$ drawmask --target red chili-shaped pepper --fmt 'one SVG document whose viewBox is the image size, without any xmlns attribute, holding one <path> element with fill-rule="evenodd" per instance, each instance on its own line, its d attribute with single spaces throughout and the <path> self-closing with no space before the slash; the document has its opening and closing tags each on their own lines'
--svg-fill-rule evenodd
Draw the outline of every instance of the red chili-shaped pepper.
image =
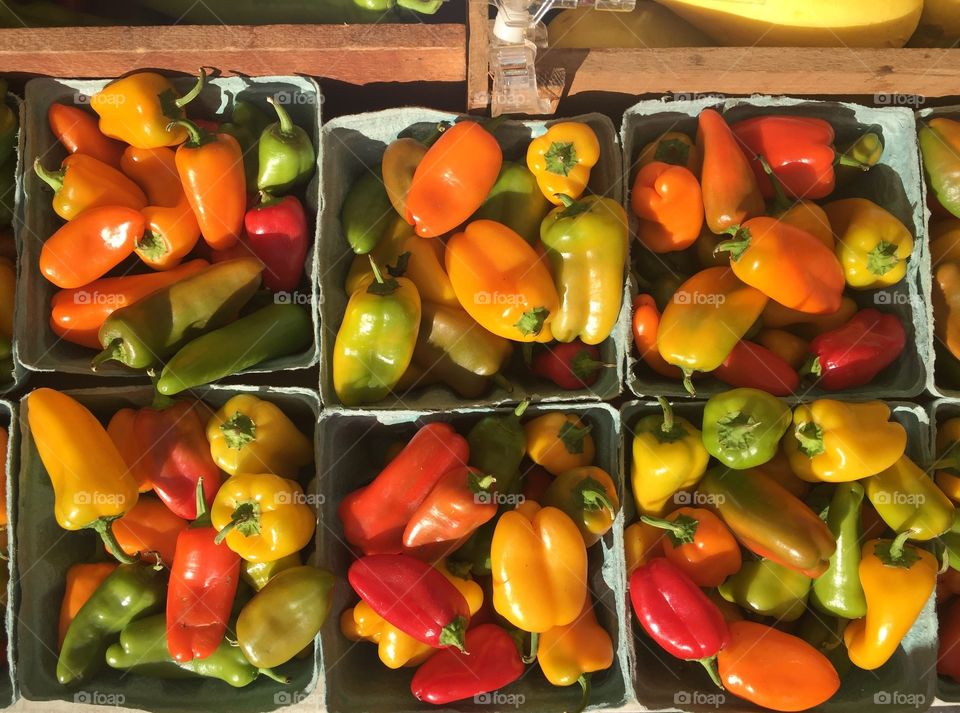
<svg viewBox="0 0 960 713">
<path fill-rule="evenodd" d="M 468 603 L 458 589 L 442 574 L 429 564 L 405 554 L 368 555 L 355 561 L 348 570 L 348 581 L 360 598 L 387 622 L 422 643 L 435 648 L 454 647 L 465 651 L 464 637 L 470 618 Z"/>
<path fill-rule="evenodd" d="M 716 654 L 729 642 L 729 630 L 720 610 L 686 574 L 666 558 L 659 557 L 651 560 L 634 571 L 629 580 L 630 595 L 635 614 L 647 633 L 667 652 L 681 660 L 693 660 L 702 664 L 714 682 L 722 688 L 716 668 Z"/>
<path fill-rule="evenodd" d="M 875 309 L 869 308 L 858 311 L 844 326 L 818 335 L 810 343 L 811 360 L 802 372 L 816 376 L 821 387 L 828 390 L 841 390 L 862 386 L 871 382 L 878 373 L 896 360 L 906 346 L 906 334 L 900 318 L 893 314 L 882 313 Z"/>
<path fill-rule="evenodd" d="M 609 365 L 602 360 L 600 351 L 597 346 L 585 344 L 578 340 L 566 343 L 555 343 L 547 345 L 534 356 L 530 367 L 534 374 L 548 379 L 561 388 L 569 390 L 582 389 L 596 383 L 602 369 Z"/>
<path fill-rule="evenodd" d="M 523 675 L 525 668 L 514 640 L 503 628 L 494 624 L 481 624 L 466 633 L 466 653 L 450 648 L 439 652 L 431 657 L 418 668 L 411 681 L 411 691 L 417 699 L 436 705 L 441 705 L 467 699 L 502 688 L 517 680 Z"/>
<path fill-rule="evenodd" d="M 248 210 L 245 216 L 245 227 L 250 247 L 265 266 L 262 276 L 264 286 L 271 291 L 293 291 L 299 284 L 304 271 L 304 263 L 310 241 L 306 214 L 299 199 L 292 195 L 277 199 L 262 192 L 260 204 Z"/>
<path fill-rule="evenodd" d="M 413 549 L 438 543 L 456 543 L 465 541 L 476 529 L 493 518 L 497 511 L 497 505 L 493 496 L 496 478 L 469 467 L 461 467 L 449 471 L 442 476 L 410 518 L 404 532 L 403 543 L 406 548 Z M 448 551 L 456 550 L 456 545 L 447 547 Z"/>
<path fill-rule="evenodd" d="M 203 494 L 202 482 L 196 485 L 196 507 L 199 517 L 178 535 L 168 586 L 166 610 L 168 651 L 175 660 L 181 662 L 205 658 L 213 653 L 223 641 L 239 581 L 240 557 L 224 544 L 216 544 L 217 530 L 211 526 Z"/>
<path fill-rule="evenodd" d="M 432 423 L 421 428 L 400 452 L 369 485 L 351 493 L 341 501 L 338 511 L 347 541 L 368 555 L 399 553 L 403 551 L 403 533 L 411 517 L 442 476 L 453 468 L 466 466 L 469 454 L 468 442 L 448 424 Z"/>
<path fill-rule="evenodd" d="M 765 347 L 748 341 L 739 341 L 720 366 L 712 372 L 715 377 L 726 384 L 740 388 L 752 388 L 767 392 L 776 396 L 787 396 L 793 394 L 799 387 L 800 380 L 797 372 L 782 358 Z"/>
</svg>

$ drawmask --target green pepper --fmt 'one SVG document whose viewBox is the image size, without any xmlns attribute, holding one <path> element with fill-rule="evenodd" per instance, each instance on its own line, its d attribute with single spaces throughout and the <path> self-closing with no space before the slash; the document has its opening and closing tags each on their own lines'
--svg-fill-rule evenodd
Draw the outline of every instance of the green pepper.
<svg viewBox="0 0 960 713">
<path fill-rule="evenodd" d="M 344 200 L 340 215 L 342 231 L 348 243 L 356 254 L 366 254 L 373 250 L 387 234 L 392 232 L 396 215 L 379 172 L 364 171 L 362 175 L 353 183 Z"/>
<path fill-rule="evenodd" d="M 799 620 L 794 631 L 795 635 L 807 642 L 827 657 L 842 679 L 852 667 L 843 639 L 843 632 L 848 622 L 844 619 L 823 616 L 811 611 Z"/>
<path fill-rule="evenodd" d="M 491 562 L 492 540 L 500 514 L 508 508 L 502 506 L 498 511 L 498 515 L 477 529 L 460 548 L 453 553 L 447 562 L 448 569 L 455 575 L 465 578 L 469 575 L 476 577 L 488 576 L 492 573 Z M 512 479 L 519 483 L 519 479 L 515 474 Z"/>
<path fill-rule="evenodd" d="M 258 592 L 267 584 L 270 579 L 283 571 L 301 565 L 300 553 L 293 553 L 277 560 L 265 562 L 250 562 L 245 560 L 241 562 L 241 579 Z"/>
<path fill-rule="evenodd" d="M 474 215 L 473 219 L 489 219 L 503 224 L 515 231 L 531 244 L 535 244 L 540 236 L 540 225 L 552 206 L 540 190 L 535 175 L 524 165 L 519 163 L 504 161 L 497 180 L 483 204 Z"/>
<path fill-rule="evenodd" d="M 397 5 L 402 8 L 414 11 L 423 14 L 434 14 L 442 7 L 444 0 L 397 0 Z"/>
<path fill-rule="evenodd" d="M 859 570 L 861 555 L 861 507 L 864 496 L 864 488 L 859 482 L 843 482 L 834 486 L 833 496 L 826 512 L 826 523 L 836 539 L 837 549 L 831 557 L 828 570 L 814 581 L 810 599 L 813 606 L 824 613 L 847 619 L 856 619 L 866 615 L 867 609 L 864 591 L 860 583 Z"/>
<path fill-rule="evenodd" d="M 717 394 L 709 399 L 704 408 L 702 433 L 704 446 L 708 452 L 730 468 L 741 470 L 759 466 L 771 460 L 776 453 L 780 440 L 791 421 L 791 412 L 788 406 L 778 398 L 757 389 L 739 388 Z"/>
<path fill-rule="evenodd" d="M 485 416 L 474 425 L 467 434 L 470 456 L 470 465 L 478 469 L 482 473 L 492 475 L 496 478 L 496 490 L 502 494 L 514 494 L 519 491 L 520 481 L 518 477 L 519 469 L 526 452 L 526 437 L 520 420 L 529 405 L 529 401 L 523 401 L 510 414 Z"/>
<path fill-rule="evenodd" d="M 132 368 L 144 369 L 154 366 L 174 353 L 185 343 L 205 332 L 219 327 L 233 320 L 238 312 L 251 298 L 259 286 L 263 265 L 256 258 L 242 258 L 214 264 L 113 312 L 100 328 L 99 338 L 104 350 L 94 358 L 91 365 L 94 370 L 105 361 L 116 360 Z"/>
<path fill-rule="evenodd" d="M 773 617 L 780 621 L 790 622 L 799 618 L 806 611 L 806 603 L 811 585 L 811 579 L 793 570 L 766 559 L 744 562 L 740 570 L 726 579 L 718 588 L 720 595 L 725 599 L 759 615 Z"/>
<path fill-rule="evenodd" d="M 17 115 L 14 110 L 7 102 L 7 83 L 0 79 L 0 165 L 5 164 L 14 153 L 16 147 L 19 124 Z"/>
<path fill-rule="evenodd" d="M 220 124 L 220 131 L 236 138 L 241 147 L 248 190 L 255 193 L 257 180 L 258 164 L 258 144 L 260 135 L 270 122 L 269 118 L 253 103 L 243 100 L 237 100 L 234 105 L 231 117 L 231 122 Z"/>
<path fill-rule="evenodd" d="M 304 129 L 295 125 L 284 107 L 270 97 L 269 101 L 277 113 L 278 121 L 267 126 L 260 135 L 258 151 L 258 166 L 257 189 L 273 193 L 282 193 L 309 180 L 315 169 L 316 155 L 312 141 Z"/>
<path fill-rule="evenodd" d="M 313 341 L 313 326 L 308 312 L 298 305 L 285 303 L 268 305 L 223 327 L 207 333 L 186 344 L 165 365 L 156 386 L 158 392 L 168 396 L 177 394 L 187 389 L 206 384 L 237 373 L 266 361 L 300 352 Z"/>
<path fill-rule="evenodd" d="M 950 500 L 936 485 L 933 479 L 904 454 L 894 465 L 878 474 L 862 480 L 868 498 L 883 521 L 898 534 L 910 531 L 910 539 L 925 541 L 930 540 L 949 531 L 956 521 L 956 509 Z"/>
<path fill-rule="evenodd" d="M 86 681 L 103 667 L 110 638 L 119 633 L 137 617 L 162 609 L 166 601 L 165 579 L 161 572 L 147 565 L 137 563 L 127 565 L 121 564 L 104 580 L 78 612 L 68 628 L 59 656 L 56 674 L 61 685 L 69 685 Z"/>
<path fill-rule="evenodd" d="M 956 217 L 960 217 L 960 122 L 948 118 L 937 117 L 928 120 L 918 133 L 923 163 L 932 190 L 942 206 Z"/>
</svg>

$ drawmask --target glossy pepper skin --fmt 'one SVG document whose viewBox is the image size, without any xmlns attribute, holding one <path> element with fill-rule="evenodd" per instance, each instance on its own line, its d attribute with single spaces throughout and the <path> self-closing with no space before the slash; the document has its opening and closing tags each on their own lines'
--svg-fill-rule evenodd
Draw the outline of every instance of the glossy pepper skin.
<svg viewBox="0 0 960 713">
<path fill-rule="evenodd" d="M 61 604 L 58 628 L 58 646 L 62 647 L 68 628 L 82 607 L 90 598 L 100 585 L 118 566 L 115 562 L 97 562 L 95 563 L 78 563 L 71 566 L 66 572 L 64 594 Z"/>
<path fill-rule="evenodd" d="M 48 388 L 33 390 L 25 399 L 29 429 L 54 490 L 54 515 L 61 528 L 72 531 L 91 528 L 101 536 L 112 555 L 124 563 L 136 562 L 136 558 L 125 554 L 112 534 L 110 523 L 134 507 L 138 498 L 137 483 L 104 428 L 89 410 L 70 396 Z"/>
<path fill-rule="evenodd" d="M 139 211 L 121 206 L 100 206 L 86 211 L 60 228 L 44 242 L 39 259 L 40 273 L 59 288 L 79 288 L 101 277 L 132 254 L 145 229 L 145 222 Z"/>
<path fill-rule="evenodd" d="M 726 691 L 766 709 L 791 712 L 807 710 L 828 701 L 840 687 L 840 678 L 830 661 L 814 647 L 802 639 L 761 623 L 739 621 L 729 624 L 730 640 L 717 657 L 719 674 Z"/>
<path fill-rule="evenodd" d="M 634 345 L 645 364 L 657 375 L 672 379 L 679 380 L 683 379 L 683 374 L 679 367 L 667 363 L 660 353 L 657 344 L 657 334 L 661 315 L 654 298 L 648 294 L 640 294 L 633 301 L 633 314 L 631 322 Z"/>
<path fill-rule="evenodd" d="M 295 125 L 283 105 L 271 96 L 267 100 L 275 110 L 278 120 L 262 130 L 258 145 L 258 163 L 257 188 L 261 191 L 275 192 L 282 194 L 307 181 L 313 174 L 316 167 L 316 155 L 312 142 L 304 129 Z"/>
<path fill-rule="evenodd" d="M 268 562 L 252 562 L 242 561 L 241 566 L 241 579 L 256 592 L 260 591 L 274 577 L 281 572 L 302 564 L 299 552 L 285 557 Z"/>
<path fill-rule="evenodd" d="M 636 235 L 642 244 L 654 253 L 667 253 L 686 249 L 694 243 L 701 234 L 704 219 L 702 193 L 696 176 L 686 167 L 655 161 L 642 167 L 634 180 L 630 198 L 632 211 L 640 220 Z"/>
<path fill-rule="evenodd" d="M 80 108 L 53 101 L 49 106 L 47 116 L 51 131 L 69 154 L 80 154 L 90 156 L 113 167 L 119 167 L 121 156 L 124 150 L 124 144 L 107 137 L 101 133 L 95 116 Z"/>
<path fill-rule="evenodd" d="M 540 235 L 541 241 L 551 266 L 560 305 L 551 322 L 552 335 L 559 342 L 569 342 L 578 338 L 586 344 L 597 345 L 608 337 L 616 324 L 622 302 L 624 270 L 627 262 L 629 237 L 625 212 L 617 201 L 597 196 L 589 196 L 574 202 L 561 194 L 562 206 L 554 209 L 542 222 Z"/>
<path fill-rule="evenodd" d="M 136 440 L 134 430 L 138 409 L 130 408 L 122 408 L 114 413 L 107 425 L 107 432 L 137 483 L 139 492 L 144 493 L 153 489 L 149 479 L 149 472 L 142 457 L 143 453 Z"/>
<path fill-rule="evenodd" d="M 750 341 L 741 340 L 734 347 L 720 366 L 712 372 L 713 376 L 730 386 L 757 389 L 775 396 L 790 396 L 800 387 L 800 378 L 795 368 L 770 349 Z"/>
<path fill-rule="evenodd" d="M 792 622 L 799 618 L 806 610 L 807 600 L 812 582 L 810 577 L 767 559 L 762 559 L 745 562 L 740 570 L 733 574 L 719 586 L 718 591 L 724 599 L 760 616 L 773 617 L 779 622 Z"/>
<path fill-rule="evenodd" d="M 587 547 L 594 545 L 609 531 L 620 508 L 616 484 L 607 472 L 595 466 L 586 466 L 566 471 L 558 475 L 547 489 L 541 500 L 543 506 L 556 508 L 566 513 L 577 526 Z"/>
<path fill-rule="evenodd" d="M 889 287 L 903 280 L 906 275 L 908 261 L 912 255 L 914 244 L 913 236 L 904 224 L 885 209 L 873 202 L 862 198 L 849 198 L 828 203 L 824 207 L 836 239 L 836 254 L 843 268 L 847 285 L 855 289 L 865 290 Z"/>
<path fill-rule="evenodd" d="M 664 535 L 661 529 L 643 522 L 636 522 L 624 529 L 626 569 L 628 578 L 634 570 L 656 557 L 662 554 L 661 541 Z"/>
<path fill-rule="evenodd" d="M 815 337 L 809 344 L 812 357 L 808 371 L 817 378 L 822 389 L 841 390 L 860 387 L 870 383 L 884 369 L 898 359 L 906 345 L 906 333 L 899 317 L 890 313 L 882 313 L 870 307 L 859 311 L 843 326 Z"/>
<path fill-rule="evenodd" d="M 809 482 L 825 482 L 838 483 L 858 480 L 880 472 L 896 463 L 903 454 L 907 443 L 907 435 L 903 426 L 890 419 L 890 407 L 880 401 L 857 403 L 819 399 L 807 404 L 797 404 L 793 414 L 793 427 L 784 440 L 784 448 L 794 473 L 800 478 Z"/>
<path fill-rule="evenodd" d="M 844 631 L 844 639 L 851 662 L 864 670 L 874 670 L 885 664 L 894 653 L 922 610 L 935 588 L 938 566 L 936 558 L 927 551 L 904 544 L 907 533 L 903 533 L 894 540 L 870 540 L 864 544 L 859 572 L 867 603 L 866 617 L 851 622 Z"/>
<path fill-rule="evenodd" d="M 937 664 L 937 671 L 941 676 L 945 676 L 955 681 L 960 681 L 960 600 L 955 599 L 947 604 L 944 610 L 939 614 L 939 648 Z"/>
<path fill-rule="evenodd" d="M 591 465 L 595 456 L 595 443 L 590 433 L 592 425 L 581 420 L 576 414 L 555 411 L 546 413 L 527 422 L 524 426 L 526 441 L 526 452 L 529 458 L 555 476 L 572 469 Z"/>
<path fill-rule="evenodd" d="M 527 450 L 526 435 L 520 419 L 529 404 L 524 402 L 513 410 L 503 415 L 486 415 L 473 426 L 467 434 L 467 440 L 471 464 L 482 472 L 496 477 L 496 490 L 501 493 L 513 493 L 518 490 L 519 482 L 518 472 Z"/>
<path fill-rule="evenodd" d="M 441 375 L 463 373 L 465 377 L 458 388 L 456 380 L 451 386 L 459 393 L 465 383 L 469 383 L 467 375 L 487 378 L 498 374 L 514 350 L 510 341 L 478 327 L 471 317 L 457 305 L 453 307 L 429 301 L 421 294 L 421 324 L 414 353 L 414 361 L 434 369 Z M 415 237 L 411 239 L 425 243 L 422 239 Z M 432 241 L 426 247 L 431 250 Z"/>
<path fill-rule="evenodd" d="M 470 467 L 461 467 L 449 470 L 441 477 L 412 514 L 403 533 L 403 546 L 412 554 L 416 553 L 417 548 L 444 545 L 453 549 L 458 542 L 463 542 L 477 529 L 496 515 L 497 507 L 492 492 L 496 485 L 496 478 Z"/>
<path fill-rule="evenodd" d="M 856 302 L 848 296 L 844 296 L 841 301 L 841 305 L 835 313 L 827 315 L 816 315 L 802 312 L 788 308 L 774 301 L 769 301 L 764 309 L 762 314 L 764 327 L 781 329 L 786 328 L 803 338 L 810 340 L 821 334 L 840 327 L 856 314 L 859 308 Z"/>
<path fill-rule="evenodd" d="M 188 522 L 171 511 L 159 499 L 147 496 L 139 498 L 137 504 L 128 512 L 112 523 L 112 530 L 123 551 L 130 555 L 140 555 L 142 560 L 149 564 L 157 564 L 157 560 L 168 567 L 173 562 L 177 537 L 187 527 Z"/>
<path fill-rule="evenodd" d="M 772 328 L 764 328 L 755 336 L 755 343 L 763 347 L 788 365 L 795 371 L 800 369 L 806 361 L 809 353 L 807 340 L 784 329 Z"/>
<path fill-rule="evenodd" d="M 774 457 L 780 440 L 790 424 L 790 409 L 785 403 L 768 393 L 756 389 L 740 388 L 714 395 L 705 404 L 703 416 L 703 444 L 707 451 L 727 466 L 739 470 L 749 469 L 761 465 Z"/>
<path fill-rule="evenodd" d="M 445 247 L 441 241 L 424 240 L 415 235 L 410 235 L 402 246 L 401 261 L 403 253 L 410 254 L 406 261 L 406 274 L 417 287 L 423 301 L 453 308 L 460 309 L 460 305 L 444 266 Z"/>
<path fill-rule="evenodd" d="M 701 433 L 689 420 L 674 415 L 669 403 L 662 397 L 657 397 L 664 414 L 651 414 L 640 419 L 633 428 L 631 481 L 635 503 L 640 514 L 660 517 L 670 510 L 677 492 L 694 487 L 706 471 L 706 467 L 710 457 L 702 442 Z"/>
<path fill-rule="evenodd" d="M 836 549 L 836 541 L 824 522 L 805 504 L 776 482 L 755 472 L 730 470 L 722 467 L 709 469 L 697 491 L 706 498 L 708 508 L 717 513 L 741 543 L 751 552 L 812 578 L 817 577 L 827 570 L 830 558 Z"/>
<path fill-rule="evenodd" d="M 904 455 L 888 468 L 864 480 L 866 495 L 884 522 L 897 533 L 907 533 L 911 539 L 925 541 L 930 540 L 950 530 L 956 519 L 956 510 L 952 502 L 936 485 L 930 476 L 908 457 Z"/>
<path fill-rule="evenodd" d="M 541 508 L 536 502 L 527 500 L 515 509 L 503 513 L 497 522 L 491 546 L 491 565 L 493 581 L 493 604 L 495 611 L 519 629 L 533 633 L 543 633 L 554 627 L 569 624 L 579 616 L 587 597 L 587 556 L 583 538 L 574 522 L 563 512 L 551 507 Z"/>
<path fill-rule="evenodd" d="M 402 137 L 391 142 L 384 151 L 381 163 L 381 174 L 388 199 L 397 214 L 406 222 L 406 199 L 418 165 L 426 154 L 429 146 L 449 127 L 445 124 L 441 124 L 433 136 L 426 142 L 410 137 Z"/>
<path fill-rule="evenodd" d="M 344 236 L 353 251 L 359 255 L 369 254 L 380 243 L 390 229 L 395 216 L 392 211 L 384 180 L 378 173 L 365 170 L 354 182 L 345 196 L 340 215 L 341 228 Z"/>
<path fill-rule="evenodd" d="M 551 205 L 540 189 L 535 175 L 525 165 L 504 160 L 497 180 L 483 204 L 474 215 L 474 219 L 487 219 L 502 223 L 520 235 L 531 245 L 535 245 L 540 235 L 540 227 L 549 210 Z"/>
<path fill-rule="evenodd" d="M 702 508 L 681 507 L 661 519 L 643 515 L 641 519 L 643 523 L 664 533 L 660 539 L 663 555 L 686 574 L 698 587 L 716 587 L 740 570 L 742 561 L 739 545 L 729 530 L 713 512 Z"/>
<path fill-rule="evenodd" d="M 35 159 L 33 168 L 37 176 L 54 191 L 53 210 L 64 220 L 69 221 L 90 208 L 109 206 L 120 206 L 139 211 L 146 206 L 147 198 L 139 187 L 119 170 L 92 157 L 82 154 L 75 154 L 64 159 L 60 171 L 50 172 L 43 167 L 39 158 Z"/>
<path fill-rule="evenodd" d="M 919 141 L 925 170 L 931 187 L 939 203 L 954 216 L 960 217 L 960 122 L 950 119 L 938 117 L 927 120 L 919 132 Z"/>
<path fill-rule="evenodd" d="M 555 205 L 563 205 L 559 195 L 566 195 L 573 199 L 579 198 L 585 190 L 589 181 L 591 170 L 600 159 L 600 146 L 596 134 L 589 125 L 577 122 L 560 122 L 551 125 L 544 134 L 532 140 L 528 147 L 526 157 L 527 166 L 535 176 L 544 196 Z"/>
<path fill-rule="evenodd" d="M 445 131 L 427 151 L 417 166 L 406 200 L 406 220 L 415 226 L 416 233 L 422 237 L 438 237 L 456 228 L 465 221 L 481 206 L 495 184 L 502 165 L 502 150 L 493 135 L 477 122 L 461 121 Z"/>
<path fill-rule="evenodd" d="M 609 366 L 602 358 L 599 348 L 594 345 L 587 345 L 577 339 L 573 342 L 552 345 L 537 353 L 531 364 L 531 370 L 534 374 L 548 379 L 561 388 L 568 390 L 576 390 L 590 387 L 599 379 L 601 370 Z"/>
<path fill-rule="evenodd" d="M 541 257 L 522 237 L 505 226 L 492 221 L 482 220 L 470 223 L 463 232 L 456 233 L 447 243 L 445 256 L 446 270 L 459 302 L 470 316 L 482 327 L 504 338 L 522 342 L 546 342 L 552 339 L 550 325 L 561 309 L 561 302 L 545 257 Z M 565 237 L 564 227 L 558 225 L 556 234 L 559 240 Z"/>
<path fill-rule="evenodd" d="M 846 619 L 857 619 L 867 614 L 867 607 L 863 589 L 859 577 L 862 532 L 861 521 L 861 507 L 864 496 L 863 486 L 856 482 L 837 484 L 827 509 L 825 521 L 837 540 L 837 549 L 832 556 L 827 571 L 813 582 L 810 597 L 811 604 L 821 612 Z"/>
</svg>

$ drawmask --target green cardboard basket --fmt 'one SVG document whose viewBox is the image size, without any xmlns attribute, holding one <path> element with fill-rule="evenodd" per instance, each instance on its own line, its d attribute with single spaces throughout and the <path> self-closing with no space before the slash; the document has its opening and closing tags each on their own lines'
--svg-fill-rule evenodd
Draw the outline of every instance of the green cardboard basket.
<svg viewBox="0 0 960 713">
<path fill-rule="evenodd" d="M 1 199 L 6 201 L 13 200 L 13 219 L 12 226 L 18 258 L 15 264 L 18 282 L 20 278 L 19 240 L 23 219 L 22 176 L 22 169 L 26 132 L 20 129 L 18 133 L 16 151 L 17 157 L 15 173 L 15 187 L 13 196 L 2 196 Z M 14 366 L 10 381 L 0 388 L 0 393 L 7 393 L 23 385 L 28 373 L 19 360 L 19 346 L 16 339 L 16 320 L 17 316 L 15 313 L 14 334 L 12 342 Z M 9 92 L 6 97 L 7 104 L 16 111 L 18 119 L 18 125 L 23 128 L 25 119 L 25 104 L 18 96 Z"/>
<path fill-rule="evenodd" d="M 7 561 L 1 564 L 11 572 L 16 572 L 16 543 L 17 509 L 16 505 L 17 487 L 16 477 L 18 461 L 19 432 L 16 425 L 17 417 L 17 407 L 12 401 L 0 400 L 0 425 L 8 430 L 5 474 L 6 491 L 7 541 Z M 16 666 L 17 660 L 16 642 L 13 635 L 19 591 L 15 577 L 9 576 L 6 588 L 7 605 L 4 611 L 4 628 L 6 636 L 6 653 L 7 663 L 5 675 L 0 675 L 0 708 L 6 708 L 15 702 L 19 696 L 17 688 L 18 683 Z"/>
</svg>

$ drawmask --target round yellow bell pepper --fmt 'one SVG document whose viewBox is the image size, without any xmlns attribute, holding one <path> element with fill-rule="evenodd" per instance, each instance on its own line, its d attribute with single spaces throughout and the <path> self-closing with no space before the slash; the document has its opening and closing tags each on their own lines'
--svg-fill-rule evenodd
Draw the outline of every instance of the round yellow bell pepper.
<svg viewBox="0 0 960 713">
<path fill-rule="evenodd" d="M 544 196 L 555 205 L 561 205 L 562 201 L 558 196 L 563 195 L 573 199 L 579 198 L 585 190 L 589 181 L 591 170 L 600 159 L 600 145 L 595 132 L 586 124 L 578 122 L 559 122 L 549 127 L 546 133 L 532 140 L 529 144 L 526 159 L 528 168 L 533 173 Z"/>
<path fill-rule="evenodd" d="M 573 413 L 551 412 L 533 419 L 524 425 L 527 453 L 531 460 L 555 476 L 573 469 L 591 465 L 595 456 L 595 443 L 590 433 L 592 426 L 585 423 Z"/>
</svg>

